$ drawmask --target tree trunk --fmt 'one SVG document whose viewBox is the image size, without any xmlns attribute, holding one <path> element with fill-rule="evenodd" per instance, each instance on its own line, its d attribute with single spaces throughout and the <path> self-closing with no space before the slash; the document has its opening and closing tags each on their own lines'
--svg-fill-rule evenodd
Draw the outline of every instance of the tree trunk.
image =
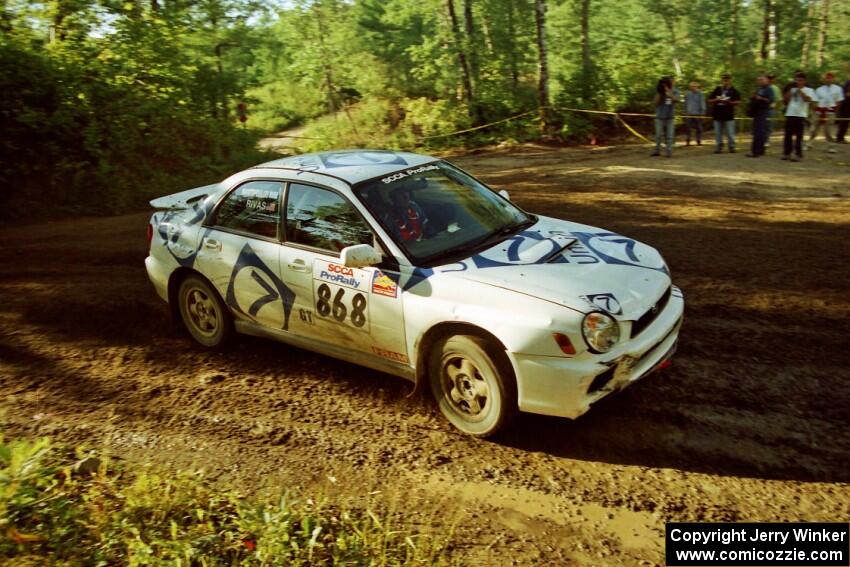
<svg viewBox="0 0 850 567">
<path fill-rule="evenodd" d="M 509 46 L 509 55 L 512 89 L 515 94 L 518 87 L 518 66 L 516 50 L 516 36 L 514 14 L 514 0 L 508 0 L 508 32 L 510 45 Z"/>
<path fill-rule="evenodd" d="M 549 78 L 547 58 L 547 45 L 545 31 L 546 9 L 546 0 L 535 0 L 535 7 L 538 49 L 539 57 L 539 83 L 538 87 L 540 114 L 541 114 L 541 127 L 545 136 L 551 133 L 551 112 L 549 98 L 549 88 L 548 86 Z"/>
<path fill-rule="evenodd" d="M 808 6 L 805 27 L 801 58 L 801 68 L 805 69 L 809 63 L 809 58 L 811 47 L 811 39 L 812 23 L 815 17 L 815 8 L 816 0 L 808 0 Z"/>
<path fill-rule="evenodd" d="M 157 0 L 150 0 L 150 7 L 152 12 L 154 13 L 158 13 L 160 9 L 159 1 Z"/>
<path fill-rule="evenodd" d="M 328 112 L 333 114 L 337 111 L 336 96 L 337 88 L 335 84 L 332 64 L 330 56 L 327 52 L 327 47 L 325 41 L 327 33 L 323 15 L 320 6 L 314 5 L 314 13 L 316 18 L 318 33 L 318 37 L 324 75 L 325 89 L 327 93 Z"/>
<path fill-rule="evenodd" d="M 581 0 L 580 7 L 580 15 L 581 37 L 582 69 L 586 77 L 589 72 L 591 67 L 589 29 L 589 8 L 590 0 Z"/>
<path fill-rule="evenodd" d="M 471 117 L 476 124 L 481 124 L 481 119 L 480 108 L 475 104 L 469 67 L 463 45 L 464 45 L 460 32 L 457 16 L 454 7 L 453 0 L 446 1 L 449 16 L 454 46 L 456 51 L 461 72 L 461 76 L 463 93 Z"/>
<path fill-rule="evenodd" d="M 763 13 L 762 41 L 760 53 L 762 61 L 767 61 L 770 51 L 771 31 L 771 18 L 772 0 L 764 0 Z"/>
<path fill-rule="evenodd" d="M 730 63 L 736 61 L 738 54 L 738 44 L 740 12 L 740 0 L 731 0 L 731 17 L 732 23 L 730 47 Z"/>
<path fill-rule="evenodd" d="M 678 58 L 678 48 L 679 50 L 678 39 L 676 33 L 676 15 L 669 12 L 665 12 L 664 19 L 670 38 L 670 43 L 672 50 L 672 55 L 671 60 L 675 69 L 676 79 L 680 78 L 682 74 L 682 69 L 681 64 Z"/>
<path fill-rule="evenodd" d="M 772 61 L 776 59 L 778 40 L 778 28 L 777 24 L 778 16 L 776 7 L 771 0 L 770 5 L 771 5 L 770 16 L 770 22 L 768 28 L 768 41 L 769 45 L 768 54 L 768 60 Z"/>
<path fill-rule="evenodd" d="M 469 55 L 470 72 L 473 88 L 478 91 L 479 74 L 478 47 L 472 9 L 472 0 L 464 0 L 464 24 L 466 37 L 465 40 L 466 50 Z"/>
<path fill-rule="evenodd" d="M 817 49 L 815 59 L 815 64 L 818 68 L 822 65 L 825 55 L 825 50 L 828 34 L 830 0 L 823 0 L 821 4 L 819 21 L 818 40 Z"/>
</svg>

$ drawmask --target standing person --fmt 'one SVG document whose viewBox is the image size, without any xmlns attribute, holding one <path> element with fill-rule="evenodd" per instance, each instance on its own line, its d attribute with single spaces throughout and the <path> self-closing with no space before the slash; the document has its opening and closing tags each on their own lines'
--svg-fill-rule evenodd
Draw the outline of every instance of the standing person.
<svg viewBox="0 0 850 567">
<path fill-rule="evenodd" d="M 656 92 L 654 100 L 656 108 L 655 122 L 656 146 L 654 151 L 650 156 L 659 156 L 662 140 L 665 137 L 666 146 L 665 157 L 671 157 L 674 138 L 675 117 L 674 108 L 675 103 L 679 102 L 680 94 L 674 85 L 674 81 L 672 77 L 666 76 L 660 79 L 657 85 Z"/>
<path fill-rule="evenodd" d="M 844 139 L 850 123 L 850 80 L 848 80 L 843 84 L 844 98 L 839 106 L 838 119 L 839 117 L 838 123 L 836 141 L 843 144 L 848 142 Z"/>
<path fill-rule="evenodd" d="M 764 154 L 767 137 L 769 117 L 769 110 L 774 101 L 773 91 L 766 76 L 759 76 L 757 80 L 758 82 L 758 88 L 751 97 L 751 115 L 753 119 L 753 134 L 751 150 L 746 157 L 758 157 Z"/>
<path fill-rule="evenodd" d="M 722 75 L 721 85 L 715 88 L 709 96 L 708 103 L 712 105 L 712 114 L 715 133 L 715 153 L 721 153 L 723 146 L 723 135 L 726 134 L 729 149 L 729 153 L 735 153 L 735 123 L 734 118 L 735 108 L 740 102 L 740 93 L 731 85 L 731 77 L 728 73 Z"/>
<path fill-rule="evenodd" d="M 767 76 L 769 84 L 774 96 L 774 100 L 770 107 L 768 114 L 767 129 L 765 147 L 769 146 L 770 139 L 773 133 L 775 124 L 774 125 L 775 116 L 779 115 L 781 110 L 782 92 L 777 84 L 775 84 L 775 75 L 769 73 Z"/>
<path fill-rule="evenodd" d="M 824 127 L 827 141 L 832 142 L 831 128 L 835 118 L 836 111 L 838 106 L 844 99 L 844 94 L 842 88 L 834 83 L 834 75 L 831 71 L 824 74 L 824 83 L 815 90 L 815 95 L 817 100 L 817 104 L 815 110 L 816 116 L 811 128 L 809 142 L 813 141 L 816 137 L 822 124 Z"/>
<path fill-rule="evenodd" d="M 815 91 L 806 85 L 806 75 L 799 71 L 795 76 L 794 86 L 787 88 L 784 97 L 786 104 L 784 142 L 783 160 L 800 161 L 802 157 L 802 141 L 804 134 L 806 120 L 808 116 L 810 103 L 816 99 Z M 796 155 L 792 155 L 792 138 L 795 138 L 793 149 Z"/>
<path fill-rule="evenodd" d="M 684 108 L 685 114 L 690 115 L 686 120 L 687 128 L 686 146 L 691 144 L 691 133 L 695 130 L 695 139 L 697 145 L 702 145 L 701 139 L 702 135 L 702 119 L 693 116 L 703 116 L 706 112 L 706 105 L 704 93 L 699 89 L 699 84 L 695 81 L 689 82 L 689 90 L 685 93 Z"/>
</svg>

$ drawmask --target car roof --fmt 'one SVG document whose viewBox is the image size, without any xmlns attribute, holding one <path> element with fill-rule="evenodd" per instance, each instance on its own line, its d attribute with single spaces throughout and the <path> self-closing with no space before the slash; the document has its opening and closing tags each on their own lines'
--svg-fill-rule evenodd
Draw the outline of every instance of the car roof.
<svg viewBox="0 0 850 567">
<path fill-rule="evenodd" d="M 289 169 L 324 174 L 341 179 L 352 185 L 370 179 L 395 172 L 409 167 L 413 167 L 435 161 L 440 158 L 414 153 L 379 150 L 356 149 L 354 150 L 339 150 L 313 153 L 283 158 L 260 164 L 255 168 L 272 168 Z"/>
</svg>

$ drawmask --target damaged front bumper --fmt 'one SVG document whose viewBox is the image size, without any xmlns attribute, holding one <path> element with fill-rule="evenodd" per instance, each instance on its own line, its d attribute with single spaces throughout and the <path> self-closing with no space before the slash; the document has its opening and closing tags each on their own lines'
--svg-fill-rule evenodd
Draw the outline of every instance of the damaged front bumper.
<svg viewBox="0 0 850 567">
<path fill-rule="evenodd" d="M 520 410 L 532 413 L 572 418 L 576 418 L 588 411 L 592 405 L 607 396 L 623 389 L 665 365 L 675 352 L 684 312 L 684 302 L 681 290 L 673 287 L 673 292 L 663 311 L 639 336 L 626 342 L 609 355 L 592 355 L 588 353 L 571 358 L 508 353 L 515 370 Z"/>
</svg>

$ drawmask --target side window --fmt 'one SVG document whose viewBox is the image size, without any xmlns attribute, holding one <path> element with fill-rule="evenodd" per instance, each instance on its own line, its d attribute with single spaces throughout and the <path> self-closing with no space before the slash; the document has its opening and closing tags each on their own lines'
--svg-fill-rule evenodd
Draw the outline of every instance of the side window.
<svg viewBox="0 0 850 567">
<path fill-rule="evenodd" d="M 330 251 L 336 253 L 348 246 L 359 244 L 373 244 L 373 234 L 369 226 L 348 200 L 331 191 L 314 187 L 296 184 L 290 184 L 287 196 L 286 223 L 286 237 L 287 241 Z"/>
<path fill-rule="evenodd" d="M 229 194 L 221 204 L 216 214 L 215 224 L 218 226 L 265 237 L 277 238 L 277 228 L 279 217 L 279 209 L 280 197 L 283 184 L 279 182 L 265 181 L 251 181 L 240 186 Z"/>
</svg>

